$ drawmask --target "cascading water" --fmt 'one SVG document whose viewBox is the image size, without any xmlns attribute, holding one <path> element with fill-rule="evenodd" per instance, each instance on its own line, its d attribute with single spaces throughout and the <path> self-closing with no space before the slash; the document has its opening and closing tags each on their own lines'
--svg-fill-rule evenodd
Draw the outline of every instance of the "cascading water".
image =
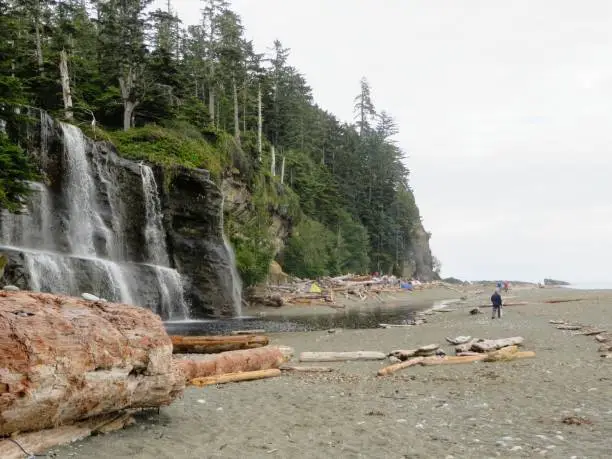
<svg viewBox="0 0 612 459">
<path fill-rule="evenodd" d="M 235 253 L 231 244 L 227 238 L 225 233 L 224 222 L 224 207 L 225 197 L 222 195 L 221 213 L 220 220 L 223 233 L 223 243 L 230 262 L 231 289 L 234 314 L 237 317 L 242 316 L 242 282 L 237 269 Z"/>
<path fill-rule="evenodd" d="M 145 204 L 146 224 L 144 230 L 147 249 L 148 259 L 156 274 L 160 289 L 161 308 L 165 316 L 172 320 L 188 318 L 188 310 L 184 298 L 182 281 L 179 273 L 170 267 L 162 215 L 159 194 L 153 171 L 147 164 L 141 164 L 140 166 Z"/>
</svg>

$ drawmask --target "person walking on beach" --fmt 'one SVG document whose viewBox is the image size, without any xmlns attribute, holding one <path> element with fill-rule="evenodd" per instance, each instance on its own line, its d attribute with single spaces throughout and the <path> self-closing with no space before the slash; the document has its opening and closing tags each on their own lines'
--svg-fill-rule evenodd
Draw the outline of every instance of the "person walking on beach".
<svg viewBox="0 0 612 459">
<path fill-rule="evenodd" d="M 496 319 L 495 318 L 496 312 L 498 317 L 500 320 L 501 318 L 502 298 L 500 294 L 496 288 L 496 290 L 491 297 L 492 309 L 492 319 Z"/>
</svg>

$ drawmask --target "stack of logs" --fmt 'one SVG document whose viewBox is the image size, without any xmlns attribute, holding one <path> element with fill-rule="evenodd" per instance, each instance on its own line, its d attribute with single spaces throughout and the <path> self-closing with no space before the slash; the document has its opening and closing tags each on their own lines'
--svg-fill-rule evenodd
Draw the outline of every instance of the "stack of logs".
<svg viewBox="0 0 612 459">
<path fill-rule="evenodd" d="M 291 283 L 275 285 L 268 285 L 250 289 L 247 296 L 247 301 L 254 306 L 280 307 L 286 304 L 314 305 L 319 304 L 335 307 L 342 307 L 335 302 L 339 297 L 359 299 L 363 301 L 381 294 L 401 291 L 398 280 L 393 277 L 376 278 L 369 275 L 362 276 L 351 274 L 347 274 L 342 276 L 321 278 L 316 281 L 310 280 L 295 280 Z M 321 292 L 314 292 L 309 289 L 315 281 Z M 426 284 L 421 284 L 418 288 L 425 288 Z"/>
</svg>

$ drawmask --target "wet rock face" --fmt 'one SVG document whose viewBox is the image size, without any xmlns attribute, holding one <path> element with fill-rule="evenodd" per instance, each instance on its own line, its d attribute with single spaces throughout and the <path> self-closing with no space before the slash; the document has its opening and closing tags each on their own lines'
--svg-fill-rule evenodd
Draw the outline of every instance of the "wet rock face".
<svg viewBox="0 0 612 459">
<path fill-rule="evenodd" d="M 166 177 L 165 183 L 169 183 L 163 198 L 164 212 L 168 232 L 169 248 L 178 271 L 186 278 L 188 283 L 187 298 L 190 302 L 193 315 L 232 316 L 234 307 L 231 292 L 232 287 L 231 268 L 228 254 L 223 242 L 221 209 L 223 200 L 221 192 L 215 183 L 210 180 L 209 173 L 204 170 L 178 168 L 170 172 L 172 177 Z"/>
<path fill-rule="evenodd" d="M 434 280 L 436 276 L 433 270 L 433 259 L 429 244 L 430 235 L 425 230 L 421 222 L 413 232 L 413 237 L 411 241 L 411 245 L 408 256 L 412 264 L 413 272 L 412 276 L 423 282 L 428 282 Z"/>
</svg>

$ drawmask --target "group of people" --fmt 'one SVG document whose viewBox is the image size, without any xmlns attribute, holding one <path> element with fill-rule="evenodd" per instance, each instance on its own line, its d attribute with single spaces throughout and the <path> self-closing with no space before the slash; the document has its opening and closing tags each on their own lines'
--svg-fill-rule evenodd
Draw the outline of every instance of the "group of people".
<svg viewBox="0 0 612 459">
<path fill-rule="evenodd" d="M 502 315 L 502 302 L 501 291 L 503 287 L 504 292 L 508 292 L 509 288 L 509 282 L 507 281 L 500 282 L 497 282 L 497 284 L 495 291 L 491 297 L 492 309 L 492 319 L 496 318 L 501 319 Z"/>
</svg>

